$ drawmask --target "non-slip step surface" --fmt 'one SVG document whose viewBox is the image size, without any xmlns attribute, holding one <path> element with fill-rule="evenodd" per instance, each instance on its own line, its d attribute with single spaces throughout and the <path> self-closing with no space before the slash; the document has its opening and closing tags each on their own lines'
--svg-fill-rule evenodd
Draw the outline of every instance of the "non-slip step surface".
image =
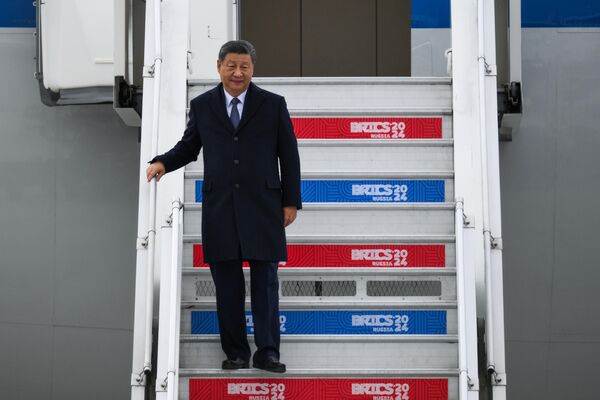
<svg viewBox="0 0 600 400">
<path fill-rule="evenodd" d="M 342 232 L 347 235 L 371 235 L 375 236 L 424 234 L 431 235 L 452 235 L 454 231 L 454 204 L 450 203 L 428 204 L 391 204 L 387 203 L 375 204 L 338 203 L 334 204 L 308 204 L 304 205 L 295 222 L 286 228 L 286 233 L 290 235 L 307 235 L 311 236 L 334 235 Z M 201 205 L 194 203 L 186 203 L 184 210 L 184 234 L 201 234 Z"/>
<path fill-rule="evenodd" d="M 316 171 L 323 173 L 334 174 L 339 171 L 354 171 L 369 173 L 384 171 L 400 173 L 408 171 L 433 171 L 442 173 L 453 171 L 453 146 L 430 146 L 425 144 L 405 146 L 387 146 L 383 143 L 377 145 L 361 146 L 360 143 L 354 142 L 336 146 L 319 146 L 315 145 L 298 147 L 301 167 L 305 170 Z M 197 160 L 188 165 L 187 170 L 201 171 L 204 167 L 202 151 Z M 241 158 L 239 168 L 249 167 Z M 244 141 L 244 135 L 240 135 L 240 143 Z"/>
</svg>

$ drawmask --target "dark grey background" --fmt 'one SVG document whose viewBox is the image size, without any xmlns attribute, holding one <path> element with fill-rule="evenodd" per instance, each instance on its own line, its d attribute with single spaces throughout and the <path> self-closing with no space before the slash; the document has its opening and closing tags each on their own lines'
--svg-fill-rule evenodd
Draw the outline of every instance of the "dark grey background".
<svg viewBox="0 0 600 400">
<path fill-rule="evenodd" d="M 125 128 L 109 105 L 51 108 L 41 105 L 34 78 L 34 42 L 31 33 L 12 34 L 0 31 L 0 398 L 10 400 L 50 399 L 61 400 L 128 399 L 130 381 L 139 151 L 136 129 Z M 506 337 L 510 400 L 597 399 L 595 362 L 600 356 L 600 304 L 596 296 L 600 275 L 595 232 L 600 224 L 598 208 L 600 176 L 600 80 L 600 31 L 596 29 L 523 29 L 523 54 L 525 109 L 521 130 L 511 143 L 501 143 Z M 448 31 L 418 29 L 412 38 L 432 49 L 446 48 Z M 444 58 L 432 55 L 433 65 L 423 64 L 436 75 L 445 70 Z M 413 69 L 414 75 L 427 75 Z"/>
</svg>

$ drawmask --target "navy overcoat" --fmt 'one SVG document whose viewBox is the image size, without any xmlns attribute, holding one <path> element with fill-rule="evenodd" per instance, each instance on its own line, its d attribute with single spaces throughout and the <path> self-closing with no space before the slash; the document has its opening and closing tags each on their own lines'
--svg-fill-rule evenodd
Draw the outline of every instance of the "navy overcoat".
<svg viewBox="0 0 600 400">
<path fill-rule="evenodd" d="M 286 242 L 282 208 L 287 205 L 301 208 L 300 179 L 300 165 L 296 139 L 286 103 L 283 97 L 262 89 L 251 83 L 247 92 L 240 122 L 237 131 L 233 126 L 227 114 L 222 84 L 191 100 L 188 125 L 182 138 L 172 149 L 149 162 L 162 161 L 168 173 L 198 159 L 199 151 L 203 149 L 204 173 L 202 215 L 202 238 L 204 261 L 208 263 L 237 259 L 271 261 L 287 261 Z"/>
</svg>

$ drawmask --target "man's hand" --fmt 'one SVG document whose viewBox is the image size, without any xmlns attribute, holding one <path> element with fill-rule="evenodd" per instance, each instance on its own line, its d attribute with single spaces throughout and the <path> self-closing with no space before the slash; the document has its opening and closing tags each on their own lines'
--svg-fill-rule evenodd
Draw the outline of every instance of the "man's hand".
<svg viewBox="0 0 600 400">
<path fill-rule="evenodd" d="M 293 223 L 296 218 L 297 214 L 297 208 L 294 206 L 288 206 L 283 208 L 284 220 L 284 226 L 286 227 L 291 224 Z"/>
<path fill-rule="evenodd" d="M 161 178 L 161 177 L 167 172 L 163 163 L 159 161 L 156 161 L 149 166 L 146 171 L 146 176 L 149 183 L 153 177 L 154 178 L 155 176 L 157 183 Z"/>
</svg>

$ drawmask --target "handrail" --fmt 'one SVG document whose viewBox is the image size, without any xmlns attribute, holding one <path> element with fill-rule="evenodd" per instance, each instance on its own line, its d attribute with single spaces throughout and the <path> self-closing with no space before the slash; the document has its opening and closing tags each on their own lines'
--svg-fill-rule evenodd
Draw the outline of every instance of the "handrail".
<svg viewBox="0 0 600 400">
<path fill-rule="evenodd" d="M 154 278 L 156 223 L 156 200 L 157 184 L 154 178 L 150 183 L 149 206 L 149 217 L 147 270 L 146 281 L 145 340 L 144 363 L 144 372 L 149 373 L 152 369 L 152 337 L 154 290 Z M 154 19 L 155 55 L 151 73 L 154 77 L 153 94 L 152 128 L 151 133 L 152 141 L 151 154 L 152 158 L 158 154 L 158 143 L 160 96 L 161 70 L 162 61 L 161 38 L 161 0 L 154 0 Z"/>
<path fill-rule="evenodd" d="M 484 13 L 484 0 L 478 0 L 477 4 L 478 10 L 478 51 L 479 73 L 479 112 L 480 134 L 481 169 L 482 187 L 482 200 L 484 247 L 484 261 L 486 302 L 485 329 L 487 364 L 487 369 L 490 374 L 495 373 L 495 363 L 493 325 L 493 298 L 491 254 L 491 240 L 489 202 L 489 197 L 487 143 L 487 123 L 485 102 L 485 77 L 487 73 L 491 72 L 485 58 Z"/>
<path fill-rule="evenodd" d="M 178 198 L 172 201 L 172 226 L 171 247 L 169 300 L 169 308 L 168 358 L 167 369 L 167 400 L 176 400 L 178 391 L 179 348 L 179 339 L 181 288 L 181 268 L 180 245 L 182 241 L 181 216 L 183 204 Z"/>
<path fill-rule="evenodd" d="M 459 358 L 459 400 L 466 400 L 469 387 L 469 379 L 467 365 L 467 334 L 466 311 L 465 289 L 464 256 L 464 250 L 463 246 L 464 240 L 463 234 L 464 224 L 464 202 L 462 198 L 457 198 L 455 208 L 455 241 L 456 273 L 457 305 Z"/>
</svg>

